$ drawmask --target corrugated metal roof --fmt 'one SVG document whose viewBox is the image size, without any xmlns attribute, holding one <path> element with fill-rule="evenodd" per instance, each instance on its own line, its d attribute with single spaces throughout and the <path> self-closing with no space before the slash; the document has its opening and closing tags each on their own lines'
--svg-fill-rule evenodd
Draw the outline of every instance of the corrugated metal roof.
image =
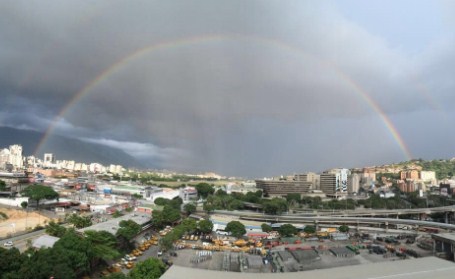
<svg viewBox="0 0 455 279">
<path fill-rule="evenodd" d="M 34 240 L 32 244 L 33 247 L 38 249 L 41 248 L 52 248 L 53 246 L 60 238 L 52 236 L 45 234 Z"/>
<path fill-rule="evenodd" d="M 385 262 L 370 264 L 366 264 L 316 270 L 299 272 L 279 273 L 241 273 L 218 271 L 190 268 L 173 265 L 160 279 L 202 278 L 233 279 L 231 278 L 242 279 L 294 279 L 307 278 L 330 279 L 407 279 L 426 279 L 430 278 L 445 279 L 452 279 L 455 273 L 455 263 L 433 257 L 427 257 L 416 259 Z"/>
</svg>

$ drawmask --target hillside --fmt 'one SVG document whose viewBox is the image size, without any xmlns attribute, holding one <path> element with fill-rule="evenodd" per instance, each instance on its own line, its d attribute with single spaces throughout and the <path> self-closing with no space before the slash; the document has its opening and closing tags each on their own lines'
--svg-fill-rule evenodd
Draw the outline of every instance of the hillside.
<svg viewBox="0 0 455 279">
<path fill-rule="evenodd" d="M 398 173 L 403 170 L 416 169 L 426 171 L 435 171 L 437 180 L 438 179 L 452 178 L 455 174 L 455 159 L 439 159 L 431 160 L 415 159 L 417 160 L 406 161 L 394 164 L 378 166 L 374 167 L 376 172 L 387 173 Z"/>
<path fill-rule="evenodd" d="M 57 160 L 73 160 L 77 162 L 96 162 L 107 165 L 110 164 L 119 164 L 125 167 L 144 167 L 140 162 L 130 155 L 119 149 L 114 148 L 98 144 L 85 142 L 80 140 L 61 136 L 51 136 L 42 147 L 40 153 L 35 155 L 43 159 L 43 152 L 55 154 Z M 0 127 L 0 148 L 4 148 L 14 144 L 19 144 L 23 146 L 23 155 L 27 156 L 34 154 L 38 144 L 42 138 L 44 134 L 36 131 L 23 130 L 6 127 Z"/>
</svg>

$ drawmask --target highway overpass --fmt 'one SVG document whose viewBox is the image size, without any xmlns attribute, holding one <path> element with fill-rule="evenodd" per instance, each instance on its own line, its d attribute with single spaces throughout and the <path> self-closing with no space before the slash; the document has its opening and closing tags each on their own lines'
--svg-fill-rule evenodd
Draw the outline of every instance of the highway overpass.
<svg viewBox="0 0 455 279">
<path fill-rule="evenodd" d="M 363 225 L 372 226 L 379 226 L 386 229 L 393 226 L 397 228 L 397 225 L 406 225 L 418 228 L 423 227 L 441 229 L 449 231 L 455 231 L 455 225 L 451 224 L 442 223 L 427 221 L 408 219 L 387 218 L 371 217 L 361 217 L 339 216 L 304 216 L 297 214 L 274 215 L 270 215 L 240 211 L 223 211 L 217 210 L 216 213 L 221 214 L 235 216 L 242 220 L 247 220 L 268 223 L 297 223 L 320 225 L 339 225 L 344 224 L 356 227 Z"/>
</svg>

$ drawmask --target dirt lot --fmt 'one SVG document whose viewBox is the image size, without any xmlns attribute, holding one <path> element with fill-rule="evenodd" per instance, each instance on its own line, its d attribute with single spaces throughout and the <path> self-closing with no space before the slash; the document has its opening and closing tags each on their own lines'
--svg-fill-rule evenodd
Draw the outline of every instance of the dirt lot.
<svg viewBox="0 0 455 279">
<path fill-rule="evenodd" d="M 8 218 L 7 220 L 0 220 L 0 237 L 6 237 L 10 234 L 23 231 L 27 228 L 34 228 L 39 224 L 44 225 L 51 220 L 49 218 L 36 212 L 29 212 L 27 213 L 23 210 L 10 209 L 0 208 L 0 212 L 7 214 Z"/>
</svg>

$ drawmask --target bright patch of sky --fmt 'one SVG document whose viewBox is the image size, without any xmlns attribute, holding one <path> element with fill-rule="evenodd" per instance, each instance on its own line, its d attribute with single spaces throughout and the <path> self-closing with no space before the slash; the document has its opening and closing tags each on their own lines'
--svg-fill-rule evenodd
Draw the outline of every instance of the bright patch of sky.
<svg viewBox="0 0 455 279">
<path fill-rule="evenodd" d="M 445 9 L 450 8 L 450 4 L 443 1 L 417 0 L 404 0 L 400 1 L 392 0 L 370 0 L 366 1 L 358 0 L 346 0 L 342 1 L 333 1 L 333 5 L 349 20 L 357 24 L 373 35 L 383 38 L 390 47 L 399 49 L 407 53 L 416 55 L 424 50 L 434 42 L 451 32 L 453 32 L 447 23 L 447 15 Z"/>
</svg>

